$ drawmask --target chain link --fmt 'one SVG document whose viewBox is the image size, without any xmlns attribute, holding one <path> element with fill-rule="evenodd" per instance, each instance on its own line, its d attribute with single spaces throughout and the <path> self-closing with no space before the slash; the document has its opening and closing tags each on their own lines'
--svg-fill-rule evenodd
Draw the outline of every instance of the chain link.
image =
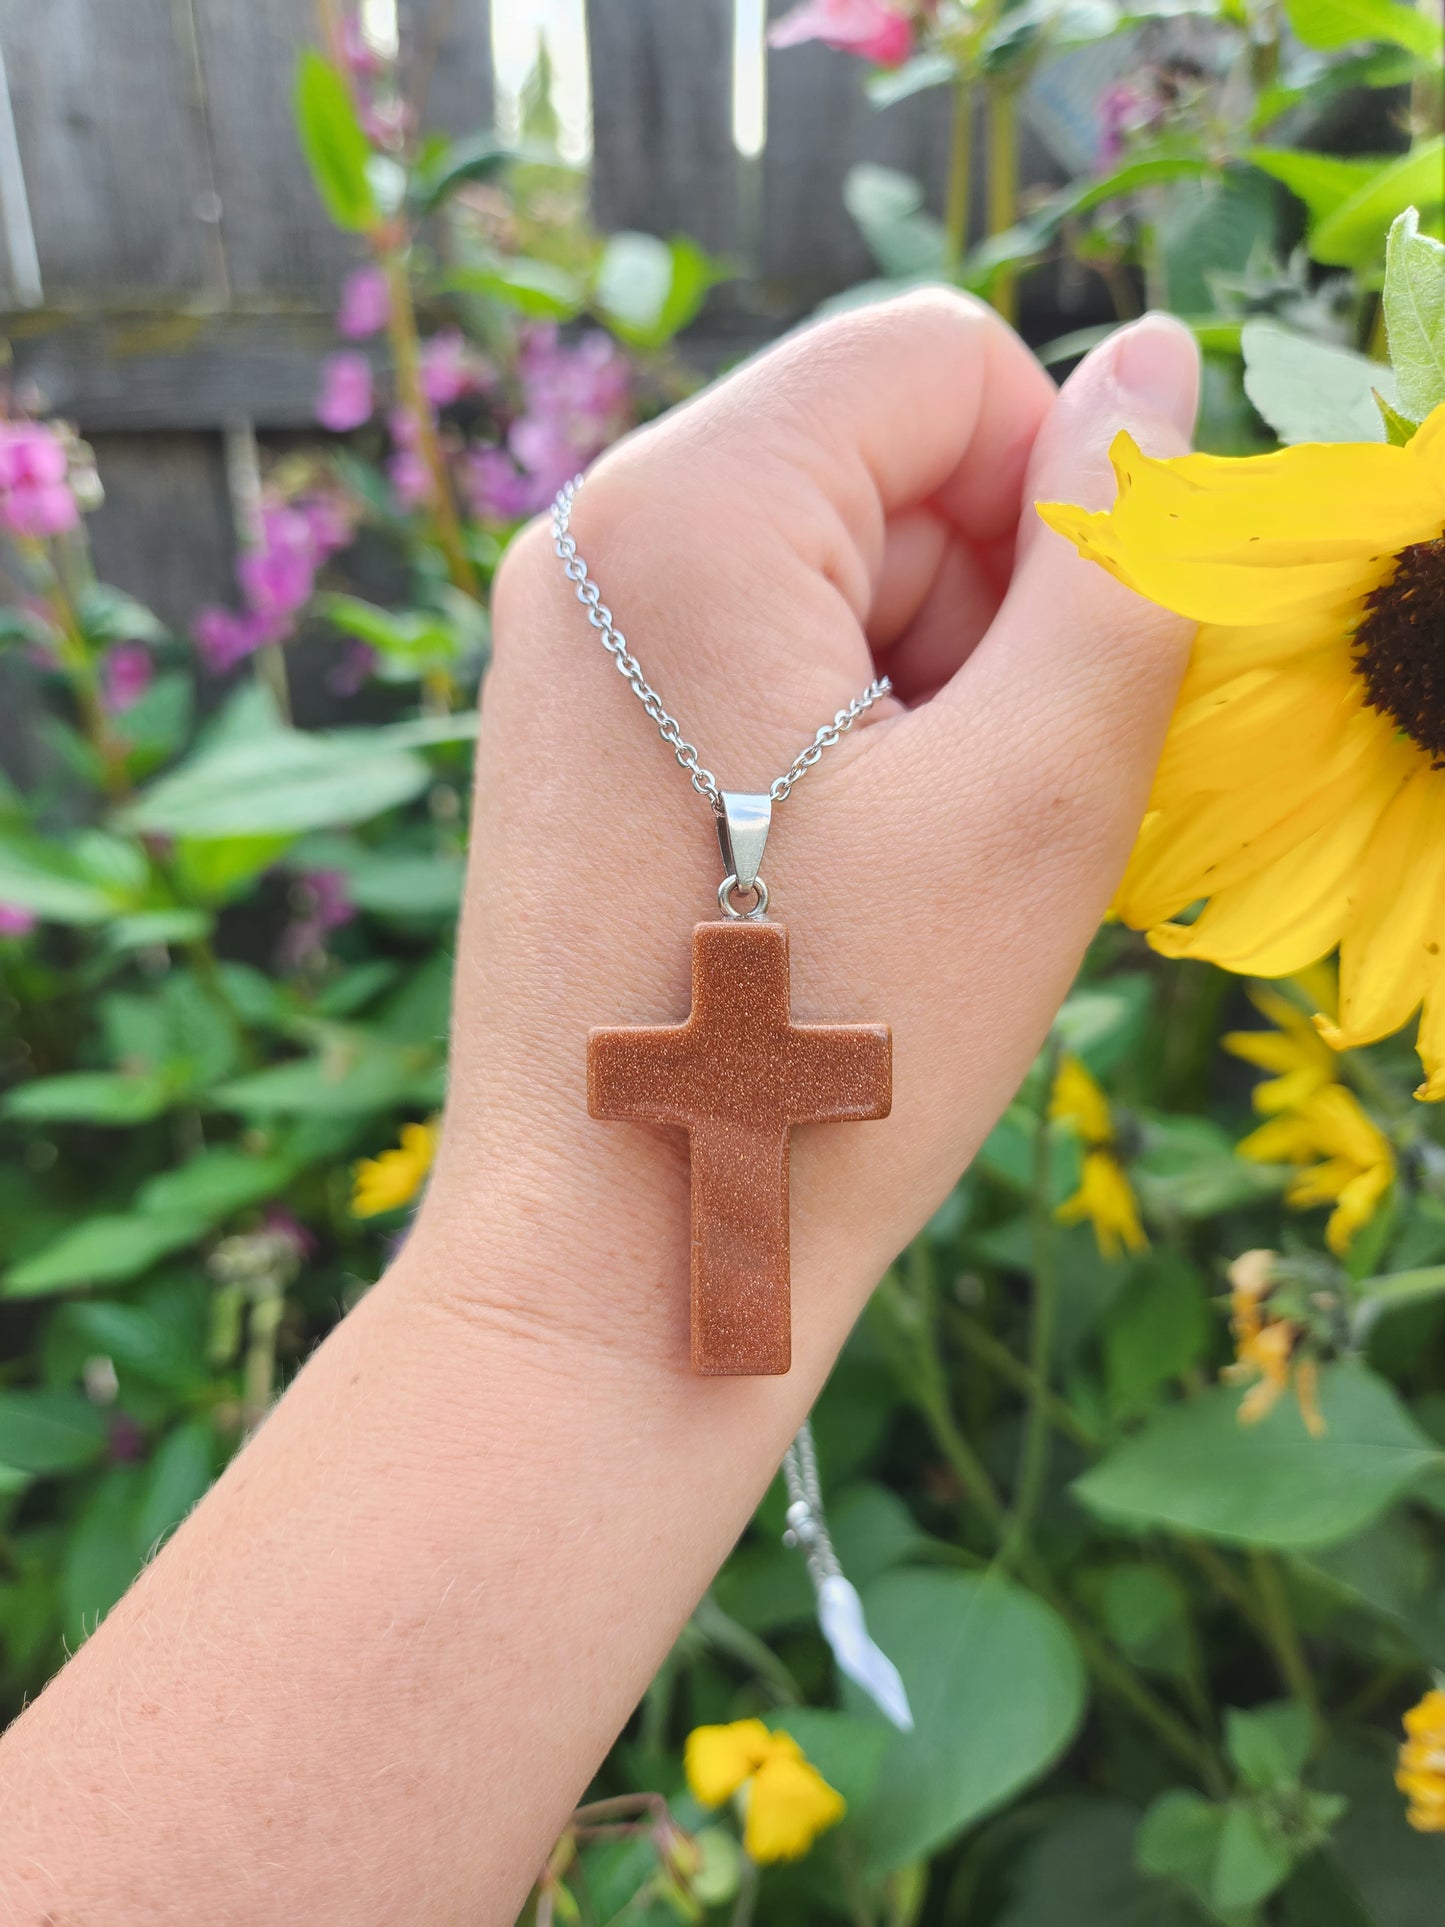
<svg viewBox="0 0 1445 1927">
<path fill-rule="evenodd" d="M 685 738 L 680 727 L 647 679 L 612 616 L 569 531 L 571 511 L 584 477 L 577 475 L 560 489 L 550 511 L 555 551 L 603 645 L 688 777 L 694 790 L 708 801 L 716 814 L 722 813 L 721 790 L 714 773 L 700 762 L 698 749 Z M 768 794 L 773 802 L 785 801 L 794 786 L 875 702 L 892 690 L 889 678 L 875 678 L 869 686 L 816 732 L 813 739 L 769 786 Z"/>
</svg>

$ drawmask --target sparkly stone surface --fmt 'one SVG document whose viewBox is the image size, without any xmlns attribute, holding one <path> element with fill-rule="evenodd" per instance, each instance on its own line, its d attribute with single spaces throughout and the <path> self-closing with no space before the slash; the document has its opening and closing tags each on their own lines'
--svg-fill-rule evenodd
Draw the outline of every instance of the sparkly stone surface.
<svg viewBox="0 0 1445 1927">
<path fill-rule="evenodd" d="M 593 1029 L 588 1038 L 588 1107 L 592 1117 L 678 1126 L 690 1136 L 692 1236 L 692 1362 L 696 1372 L 712 1375 L 784 1373 L 790 1366 L 788 1186 L 789 1135 L 792 1124 L 884 1118 L 891 1107 L 891 1036 L 887 1025 L 796 1024 L 791 1021 L 787 930 L 779 924 L 738 920 L 697 925 L 694 931 L 692 1012 L 682 1025 Z"/>
</svg>

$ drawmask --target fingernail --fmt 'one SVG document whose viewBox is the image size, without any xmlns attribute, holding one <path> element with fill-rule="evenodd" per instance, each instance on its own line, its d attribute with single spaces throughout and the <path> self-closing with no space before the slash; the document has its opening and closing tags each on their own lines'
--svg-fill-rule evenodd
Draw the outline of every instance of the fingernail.
<svg viewBox="0 0 1445 1927">
<path fill-rule="evenodd" d="M 1198 349 L 1191 331 L 1174 317 L 1153 311 L 1120 332 L 1113 340 L 1110 372 L 1116 386 L 1134 406 L 1166 418 L 1188 433 L 1193 428 L 1198 397 L 1199 369 Z"/>
</svg>

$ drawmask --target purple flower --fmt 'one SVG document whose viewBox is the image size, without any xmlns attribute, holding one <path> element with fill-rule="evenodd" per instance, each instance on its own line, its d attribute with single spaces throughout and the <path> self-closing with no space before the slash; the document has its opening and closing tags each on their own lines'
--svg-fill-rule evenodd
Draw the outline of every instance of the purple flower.
<svg viewBox="0 0 1445 1927">
<path fill-rule="evenodd" d="M 37 918 L 31 911 L 18 905 L 0 902 L 0 938 L 10 937 L 17 938 L 30 934 L 37 927 Z"/>
<path fill-rule="evenodd" d="M 131 1464 L 143 1459 L 145 1452 L 145 1434 L 135 1419 L 125 1412 L 117 1411 L 110 1418 L 107 1456 L 113 1464 Z"/>
<path fill-rule="evenodd" d="M 555 326 L 529 328 L 521 345 L 518 368 L 525 416 L 545 418 L 563 430 L 584 457 L 598 452 L 624 425 L 631 403 L 630 375 L 626 359 L 611 338 L 595 330 L 573 342 L 561 343 Z"/>
<path fill-rule="evenodd" d="M 307 522 L 314 554 L 318 565 L 350 545 L 355 533 L 355 517 L 350 505 L 340 496 L 328 492 L 297 497 L 290 507 Z"/>
<path fill-rule="evenodd" d="M 67 483 L 68 453 L 60 434 L 47 424 L 24 421 L 0 421 L 0 526 L 15 537 L 44 538 L 64 533 L 79 524 L 79 508 Z"/>
<path fill-rule="evenodd" d="M 134 707 L 150 688 L 154 673 L 153 659 L 145 645 L 137 641 L 115 644 L 107 651 L 101 666 L 101 696 L 103 707 L 112 716 L 120 715 Z"/>
<path fill-rule="evenodd" d="M 272 624 L 253 614 L 241 614 L 219 607 L 202 608 L 194 620 L 192 632 L 207 668 L 212 674 L 223 675 L 266 643 L 279 639 Z"/>
<path fill-rule="evenodd" d="M 487 371 L 458 329 L 442 331 L 423 343 L 420 352 L 420 374 L 423 393 L 433 407 L 445 407 L 481 387 Z"/>
<path fill-rule="evenodd" d="M 315 417 L 322 426 L 336 433 L 344 433 L 361 426 L 370 418 L 374 407 L 372 371 L 366 355 L 356 350 L 343 350 L 327 357 L 322 366 L 322 385 L 314 406 Z"/>
<path fill-rule="evenodd" d="M 530 478 L 521 473 L 505 448 L 479 446 L 468 450 L 462 477 L 472 512 L 480 520 L 503 523 L 519 520 L 534 512 L 536 490 Z"/>
<path fill-rule="evenodd" d="M 283 932 L 280 945 L 280 957 L 284 967 L 297 968 L 323 950 L 327 933 L 352 921 L 358 912 L 350 899 L 345 872 L 333 869 L 307 872 L 297 878 L 293 896 L 299 903 L 301 912 Z"/>
<path fill-rule="evenodd" d="M 369 265 L 355 269 L 347 275 L 342 285 L 336 320 L 337 331 L 347 339 L 361 339 L 374 335 L 386 326 L 390 315 L 390 296 L 387 278 L 382 269 Z"/>
<path fill-rule="evenodd" d="M 262 617 L 289 617 L 302 608 L 312 593 L 318 557 L 310 519 L 298 509 L 281 504 L 263 507 L 258 542 L 239 557 L 235 572 L 249 610 Z"/>
<path fill-rule="evenodd" d="M 1130 140 L 1139 133 L 1156 130 L 1162 121 L 1162 104 L 1147 91 L 1129 80 L 1122 80 L 1109 87 L 1100 98 L 1098 109 L 1098 166 L 1101 172 L 1111 172 L 1120 162 Z"/>
</svg>

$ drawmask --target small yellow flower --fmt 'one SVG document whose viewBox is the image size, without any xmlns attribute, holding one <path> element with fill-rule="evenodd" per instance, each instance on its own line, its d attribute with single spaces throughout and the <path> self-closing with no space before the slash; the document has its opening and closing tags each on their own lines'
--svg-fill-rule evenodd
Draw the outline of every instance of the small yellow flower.
<svg viewBox="0 0 1445 1927">
<path fill-rule="evenodd" d="M 808 1852 L 817 1836 L 841 1819 L 846 1809 L 844 1800 L 808 1762 L 796 1741 L 788 1733 L 771 1731 L 758 1719 L 747 1719 L 728 1724 L 698 1727 L 687 1738 L 684 1761 L 689 1788 L 702 1805 L 713 1808 L 740 1794 L 745 1804 L 744 1847 L 749 1856 L 759 1864 L 799 1858 Z"/>
<path fill-rule="evenodd" d="M 1311 1436 L 1321 1437 L 1327 1429 L 1318 1402 L 1318 1365 L 1313 1356 L 1299 1350 L 1304 1328 L 1294 1319 L 1271 1316 L 1266 1301 L 1275 1284 L 1273 1251 L 1254 1250 L 1245 1253 L 1230 1266 L 1231 1326 L 1237 1358 L 1221 1375 L 1227 1382 L 1251 1384 L 1239 1406 L 1239 1423 L 1247 1425 L 1258 1422 L 1270 1411 L 1293 1382 L 1302 1417 Z"/>
<path fill-rule="evenodd" d="M 1445 1832 L 1445 1692 L 1435 1687 L 1403 1715 L 1406 1738 L 1400 1748 L 1395 1784 L 1408 1798 L 1407 1820 L 1421 1832 Z"/>
<path fill-rule="evenodd" d="M 1155 461 L 1122 434 L 1111 449 L 1118 487 L 1114 507 L 1101 513 L 1041 504 L 1044 520 L 1126 585 L 1201 625 L 1135 850 L 1114 907 L 1164 955 L 1203 958 L 1242 975 L 1291 976 L 1339 947 L 1341 1004 L 1325 1038 L 1338 1049 L 1359 1046 L 1398 1030 L 1424 1005 L 1416 1044 L 1427 1075 L 1418 1096 L 1445 1099 L 1445 680 L 1437 672 L 1445 577 L 1445 407 L 1440 407 L 1404 447 L 1380 443 L 1302 445 L 1242 460 L 1200 454 Z"/>
<path fill-rule="evenodd" d="M 355 1167 L 352 1211 L 358 1217 L 368 1217 L 400 1208 L 415 1198 L 423 1186 L 434 1159 L 438 1136 L 435 1122 L 406 1124 L 402 1128 L 399 1145 L 374 1158 L 359 1161 Z"/>
<path fill-rule="evenodd" d="M 1264 984 L 1254 984 L 1247 993 L 1255 1008 L 1276 1028 L 1269 1030 L 1232 1031 L 1222 1037 L 1223 1047 L 1238 1058 L 1273 1074 L 1254 1087 L 1253 1107 L 1265 1117 L 1301 1108 L 1320 1090 L 1337 1081 L 1337 1059 L 1310 1015 L 1290 998 Z M 1316 966 L 1293 979 L 1311 1008 L 1333 1013 L 1335 999 L 1332 973 L 1326 966 Z"/>
<path fill-rule="evenodd" d="M 1049 1103 L 1049 1119 L 1071 1126 L 1085 1147 L 1079 1190 L 1055 1209 L 1058 1222 L 1069 1224 L 1091 1221 L 1101 1255 L 1112 1260 L 1125 1249 L 1135 1253 L 1148 1249 L 1133 1190 L 1117 1154 L 1112 1114 L 1103 1090 L 1079 1058 L 1066 1054 L 1060 1061 Z"/>
</svg>

